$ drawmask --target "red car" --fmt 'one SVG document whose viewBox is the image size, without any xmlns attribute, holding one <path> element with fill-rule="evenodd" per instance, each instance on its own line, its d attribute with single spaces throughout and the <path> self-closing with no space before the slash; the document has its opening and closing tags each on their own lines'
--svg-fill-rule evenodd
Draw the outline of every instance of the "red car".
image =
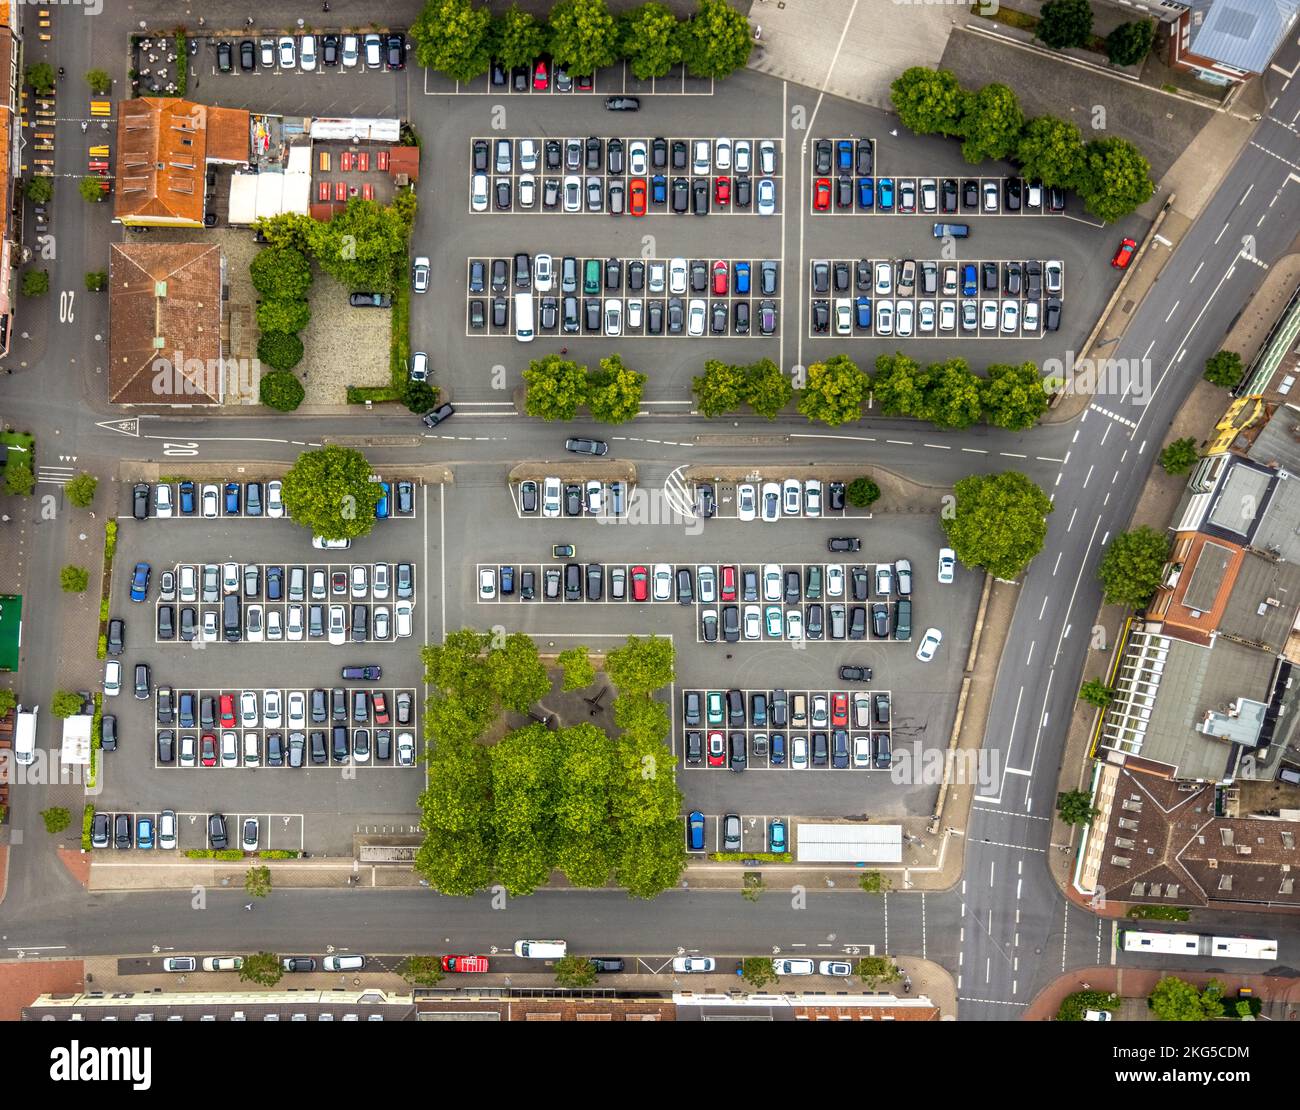
<svg viewBox="0 0 1300 1110">
<path fill-rule="evenodd" d="M 723 602 L 734 602 L 737 598 L 737 574 L 736 567 L 731 565 L 723 565 L 721 569 L 721 580 L 720 597 Z"/>
<path fill-rule="evenodd" d="M 724 296 L 728 293 L 729 281 L 728 265 L 725 261 L 719 260 L 714 262 L 712 269 L 713 279 L 713 294 L 717 296 Z"/>
<path fill-rule="evenodd" d="M 489 970 L 489 961 L 487 957 L 472 955 L 448 955 L 441 958 L 441 966 L 443 971 L 449 972 L 472 973 L 483 973 Z"/>
<path fill-rule="evenodd" d="M 725 751 L 725 740 L 722 732 L 713 731 L 708 734 L 708 765 L 712 767 L 720 767 L 725 765 L 726 758 Z"/>
<path fill-rule="evenodd" d="M 716 178 L 715 185 L 715 203 L 720 206 L 725 206 L 729 204 L 731 192 L 731 187 L 730 178 L 725 176 Z"/>
<path fill-rule="evenodd" d="M 375 691 L 370 694 L 371 697 L 376 725 L 390 725 L 390 717 L 387 707 L 385 694 L 381 691 Z"/>
<path fill-rule="evenodd" d="M 633 601 L 648 601 L 648 574 L 646 566 L 635 566 L 631 568 L 632 595 Z"/>
<path fill-rule="evenodd" d="M 647 188 L 645 178 L 632 178 L 629 184 L 629 211 L 632 216 L 645 216 L 647 209 Z"/>
<path fill-rule="evenodd" d="M 846 693 L 840 692 L 832 695 L 832 703 L 831 722 L 833 727 L 848 727 L 848 699 Z"/>
<path fill-rule="evenodd" d="M 1111 261 L 1112 266 L 1119 269 L 1125 269 L 1129 263 L 1137 247 L 1135 240 L 1128 238 L 1124 238 Z"/>
<path fill-rule="evenodd" d="M 210 734 L 203 734 L 201 738 L 201 765 L 207 767 L 215 766 L 217 762 L 216 740 L 214 735 Z"/>
<path fill-rule="evenodd" d="M 227 694 L 223 694 L 220 699 L 220 720 L 222 728 L 233 728 L 235 725 L 235 704 L 233 695 Z"/>
<path fill-rule="evenodd" d="M 541 60 L 536 63 L 533 76 L 533 89 L 539 91 L 544 91 L 548 88 L 549 82 L 548 69 L 545 61 Z"/>
<path fill-rule="evenodd" d="M 817 178 L 815 186 L 814 208 L 818 211 L 828 211 L 831 204 L 831 181 L 827 178 Z"/>
</svg>

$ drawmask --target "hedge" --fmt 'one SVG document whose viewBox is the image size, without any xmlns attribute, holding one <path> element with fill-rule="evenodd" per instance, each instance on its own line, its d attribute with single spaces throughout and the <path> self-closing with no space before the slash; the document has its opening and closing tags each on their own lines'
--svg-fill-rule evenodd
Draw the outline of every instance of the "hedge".
<svg viewBox="0 0 1300 1110">
<path fill-rule="evenodd" d="M 346 398 L 347 404 L 363 404 L 368 401 L 373 402 L 400 402 L 403 397 L 402 390 L 393 386 L 361 387 L 347 386 Z"/>
<path fill-rule="evenodd" d="M 194 859 L 210 859 L 226 861 L 242 860 L 244 856 L 243 851 L 231 849 L 222 850 L 204 849 L 190 849 L 185 852 L 186 857 Z"/>
<path fill-rule="evenodd" d="M 82 843 L 82 851 L 88 851 L 92 849 L 91 840 L 94 814 L 96 809 L 92 803 L 88 803 L 84 805 L 83 816 Z"/>
<path fill-rule="evenodd" d="M 1190 911 L 1183 907 L 1164 905 L 1140 905 L 1129 908 L 1126 916 L 1137 919 L 1176 921 L 1183 922 L 1188 921 L 1190 917 Z"/>
<path fill-rule="evenodd" d="M 776 853 L 766 852 L 744 853 L 733 853 L 717 852 L 708 854 L 709 859 L 721 862 L 739 862 L 749 860 L 756 860 L 762 862 L 779 862 L 786 863 L 795 862 L 792 853 Z"/>
<path fill-rule="evenodd" d="M 269 860 L 286 859 L 297 859 L 300 853 L 292 850 L 263 850 L 258 853 L 260 858 Z"/>
</svg>

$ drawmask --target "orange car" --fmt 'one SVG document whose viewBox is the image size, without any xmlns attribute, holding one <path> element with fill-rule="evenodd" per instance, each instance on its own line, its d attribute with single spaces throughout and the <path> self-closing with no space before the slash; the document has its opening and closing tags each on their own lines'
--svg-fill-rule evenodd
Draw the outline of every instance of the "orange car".
<svg viewBox="0 0 1300 1110">
<path fill-rule="evenodd" d="M 647 208 L 647 185 L 644 178 L 632 178 L 630 184 L 629 211 L 632 216 L 645 216 Z"/>
<path fill-rule="evenodd" d="M 449 972 L 472 973 L 483 973 L 489 970 L 489 961 L 487 957 L 472 955 L 446 955 L 441 958 L 441 966 L 443 971 Z"/>
</svg>

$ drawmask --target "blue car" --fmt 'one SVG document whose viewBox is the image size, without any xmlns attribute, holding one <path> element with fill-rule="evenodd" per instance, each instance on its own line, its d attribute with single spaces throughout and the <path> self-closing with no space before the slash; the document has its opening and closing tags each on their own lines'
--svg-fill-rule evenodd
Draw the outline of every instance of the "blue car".
<svg viewBox="0 0 1300 1110">
<path fill-rule="evenodd" d="M 879 203 L 880 209 L 884 211 L 894 211 L 894 185 L 892 179 L 888 178 L 881 178 L 878 183 Z"/>
<path fill-rule="evenodd" d="M 976 268 L 974 264 L 968 263 L 963 266 L 962 277 L 963 297 L 975 297 L 977 292 Z"/>
<path fill-rule="evenodd" d="M 656 175 L 652 178 L 652 203 L 659 205 L 665 204 L 667 199 L 666 190 L 666 177 L 662 174 Z"/>
<path fill-rule="evenodd" d="M 240 512 L 241 488 L 238 482 L 227 482 L 224 487 L 225 499 L 225 513 L 237 516 Z"/>
<path fill-rule="evenodd" d="M 383 519 L 389 517 L 389 511 L 391 488 L 388 482 L 381 482 L 381 497 L 376 506 L 376 519 Z"/>
<path fill-rule="evenodd" d="M 860 295 L 856 300 L 856 327 L 861 330 L 869 330 L 871 326 L 872 308 L 870 298 Z"/>
<path fill-rule="evenodd" d="M 505 595 L 514 594 L 514 569 L 513 565 L 502 565 L 500 568 L 500 594 Z"/>
<path fill-rule="evenodd" d="M 870 177 L 865 177 L 858 180 L 858 207 L 864 209 L 872 209 L 874 205 L 874 179 Z"/>
<path fill-rule="evenodd" d="M 152 817 L 141 816 L 137 819 L 136 836 L 136 848 L 141 849 L 154 849 L 153 823 Z"/>
<path fill-rule="evenodd" d="M 186 480 L 181 482 L 179 486 L 180 506 L 181 515 L 194 515 L 196 509 L 195 498 L 195 485 L 193 481 Z"/>
<path fill-rule="evenodd" d="M 785 822 L 777 820 L 772 820 L 769 827 L 769 851 L 773 853 L 782 853 L 787 851 Z"/>
<path fill-rule="evenodd" d="M 750 290 L 750 263 L 746 261 L 737 261 L 734 267 L 734 293 L 739 294 L 748 294 Z"/>
<path fill-rule="evenodd" d="M 705 818 L 701 811 L 692 811 L 688 818 L 688 842 L 690 851 L 703 851 L 705 846 Z"/>
<path fill-rule="evenodd" d="M 131 582 L 130 597 L 133 602 L 142 602 L 146 601 L 151 571 L 150 565 L 145 562 L 140 562 L 135 565 Z"/>
<path fill-rule="evenodd" d="M 837 144 L 837 169 L 840 174 L 851 174 L 853 170 L 853 143 L 849 140 L 839 140 Z"/>
</svg>

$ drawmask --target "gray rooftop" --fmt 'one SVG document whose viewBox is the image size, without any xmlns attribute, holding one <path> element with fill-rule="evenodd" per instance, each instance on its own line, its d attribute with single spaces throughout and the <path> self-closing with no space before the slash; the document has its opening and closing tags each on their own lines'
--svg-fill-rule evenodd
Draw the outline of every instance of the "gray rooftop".
<svg viewBox="0 0 1300 1110">
<path fill-rule="evenodd" d="M 1248 552 L 1242 561 L 1225 609 L 1218 623 L 1218 632 L 1260 646 L 1272 652 L 1282 652 L 1300 605 L 1300 563 L 1274 562 L 1261 556 Z"/>
<path fill-rule="evenodd" d="M 1278 480 L 1251 540 L 1251 545 L 1258 549 L 1275 553 L 1279 558 L 1291 562 L 1300 563 L 1300 477 Z"/>
<path fill-rule="evenodd" d="M 1201 612 L 1208 612 L 1213 609 L 1221 587 L 1226 570 L 1234 555 L 1234 550 L 1207 540 L 1202 547 L 1192 571 L 1192 577 L 1183 596 L 1183 603 L 1187 608 Z"/>
<path fill-rule="evenodd" d="M 1260 431 L 1246 453 L 1250 459 L 1267 466 L 1276 466 L 1300 476 L 1300 412 L 1288 405 L 1277 408 Z"/>
<path fill-rule="evenodd" d="M 1205 521 L 1240 543 L 1249 541 L 1266 501 L 1273 474 L 1237 457 L 1222 479 Z"/>
<path fill-rule="evenodd" d="M 1262 73 L 1296 18 L 1300 0 L 1189 0 L 1192 16 L 1191 52 L 1235 68 L 1253 73 Z"/>
</svg>

